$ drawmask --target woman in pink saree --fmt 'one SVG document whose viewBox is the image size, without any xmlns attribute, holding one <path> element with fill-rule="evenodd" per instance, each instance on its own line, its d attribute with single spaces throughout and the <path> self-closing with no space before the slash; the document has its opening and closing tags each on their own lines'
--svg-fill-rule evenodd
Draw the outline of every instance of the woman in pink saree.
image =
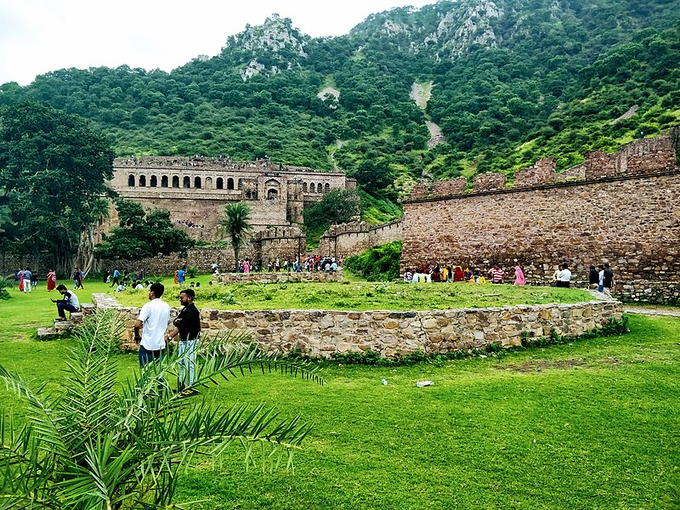
<svg viewBox="0 0 680 510">
<path fill-rule="evenodd" d="M 524 286 L 526 282 L 524 274 L 520 266 L 518 265 L 519 266 L 515 266 L 515 278 L 514 285 Z"/>
</svg>

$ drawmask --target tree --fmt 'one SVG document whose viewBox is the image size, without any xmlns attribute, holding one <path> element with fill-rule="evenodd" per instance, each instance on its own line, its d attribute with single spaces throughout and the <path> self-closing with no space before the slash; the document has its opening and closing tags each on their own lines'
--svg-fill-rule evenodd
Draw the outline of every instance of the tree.
<svg viewBox="0 0 680 510">
<path fill-rule="evenodd" d="M 209 397 L 187 397 L 172 392 L 165 382 L 176 377 L 181 359 L 178 354 L 166 357 L 162 362 L 149 364 L 137 372 L 122 385 L 118 381 L 117 347 L 124 322 L 111 311 L 100 311 L 90 317 L 79 331 L 60 391 L 34 390 L 20 377 L 0 366 L 0 377 L 28 406 L 26 422 L 21 428 L 4 414 L 0 420 L 2 508 L 82 509 L 170 508 L 178 479 L 195 455 L 218 457 L 230 443 L 241 443 L 250 462 L 260 451 L 262 462 L 276 465 L 285 454 L 290 465 L 293 450 L 299 447 L 310 428 L 297 418 L 277 420 L 276 414 L 260 405 L 253 409 L 238 404 L 225 411 L 212 406 Z M 218 379 L 259 368 L 264 372 L 274 371 L 295 374 L 321 382 L 305 363 L 279 360 L 256 347 L 222 337 L 208 342 L 200 352 L 196 381 L 191 388 L 216 384 Z"/>
<path fill-rule="evenodd" d="M 305 227 L 314 231 L 325 230 L 332 224 L 337 223 L 345 223 L 357 220 L 360 216 L 360 198 L 354 190 L 335 188 L 325 193 L 320 201 L 307 208 L 304 212 L 304 219 Z"/>
<path fill-rule="evenodd" d="M 195 245 L 195 241 L 189 237 L 187 233 L 173 225 L 170 219 L 170 212 L 163 210 L 154 210 L 146 213 L 140 204 L 126 200 L 117 200 L 116 205 L 119 217 L 119 227 L 114 228 L 106 240 L 95 247 L 95 254 L 98 258 L 137 260 L 153 257 L 159 254 L 166 255 L 173 253 L 183 253 Z"/>
<path fill-rule="evenodd" d="M 235 265 L 235 272 L 238 272 L 239 252 L 241 248 L 245 245 L 248 235 L 252 229 L 249 222 L 251 210 L 249 206 L 241 201 L 237 203 L 230 204 L 225 207 L 225 212 L 227 216 L 226 220 L 222 220 L 221 227 L 224 236 L 228 236 L 232 245 L 234 251 Z"/>
<path fill-rule="evenodd" d="M 29 102 L 6 107 L 0 110 L 0 181 L 8 192 L 11 218 L 16 224 L 13 233 L 19 241 L 13 248 L 21 255 L 36 255 L 41 252 L 51 253 L 56 268 L 62 271 L 70 271 L 89 225 L 96 221 L 95 204 L 110 192 L 104 182 L 112 177 L 113 153 L 106 138 L 91 130 L 90 126 L 81 118 L 61 112 L 41 103 Z"/>
</svg>

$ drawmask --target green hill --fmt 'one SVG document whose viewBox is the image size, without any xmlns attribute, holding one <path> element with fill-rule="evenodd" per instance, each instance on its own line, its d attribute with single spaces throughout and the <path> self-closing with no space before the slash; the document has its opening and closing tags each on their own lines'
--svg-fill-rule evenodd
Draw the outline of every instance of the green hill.
<svg viewBox="0 0 680 510">
<path fill-rule="evenodd" d="M 242 160 L 268 156 L 274 161 L 323 169 L 339 168 L 356 177 L 362 190 L 381 200 L 394 201 L 424 175 L 439 179 L 490 171 L 512 173 L 543 156 L 557 157 L 559 170 L 579 162 L 584 152 L 597 149 L 612 150 L 638 136 L 649 136 L 680 122 L 680 7 L 677 1 L 561 0 L 464 0 L 457 2 L 443 1 L 420 9 L 400 8 L 372 15 L 343 37 L 314 39 L 298 31 L 291 20 L 274 16 L 258 27 L 247 26 L 242 33 L 229 37 L 219 55 L 196 59 L 171 72 L 126 68 L 61 69 L 41 76 L 25 88 L 11 82 L 0 86 L 0 105 L 33 98 L 88 119 L 109 135 L 118 155 L 226 155 Z M 441 129 L 440 144 L 431 144 L 426 120 Z"/>
</svg>

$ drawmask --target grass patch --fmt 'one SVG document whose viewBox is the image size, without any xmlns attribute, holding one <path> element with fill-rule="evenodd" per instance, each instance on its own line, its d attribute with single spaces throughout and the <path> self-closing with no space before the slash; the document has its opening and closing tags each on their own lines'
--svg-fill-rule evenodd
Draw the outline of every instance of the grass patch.
<svg viewBox="0 0 680 510">
<path fill-rule="evenodd" d="M 274 403 L 283 418 L 298 415 L 316 425 L 295 457 L 296 471 L 263 472 L 246 469 L 238 447 L 228 451 L 219 466 L 200 462 L 182 476 L 176 502 L 195 502 L 186 506 L 197 509 L 250 508 L 386 509 L 403 508 L 663 508 L 665 503 L 678 503 L 680 420 L 680 318 L 631 316 L 629 335 L 603 337 L 492 356 L 395 367 L 376 367 L 325 362 L 321 365 L 324 387 L 280 376 L 251 375 L 203 392 L 215 405 Z M 32 383 L 57 385 L 68 357 L 70 341 L 38 342 L 31 338 L 35 324 L 47 325 L 56 311 L 43 287 L 33 295 L 19 295 L 11 289 L 12 299 L 0 303 L 6 319 L 0 324 L 0 340 L 6 344 L 0 352 L 0 363 L 25 375 Z M 120 354 L 123 375 L 136 368 L 136 355 Z M 15 400 L 4 388 L 0 388 L 0 406 L 13 407 Z M 106 290 L 103 285 L 85 281 L 86 291 L 77 292 L 87 302 L 86 292 Z M 460 286 L 477 292 L 505 290 L 506 286 Z M 343 286 L 356 295 L 375 286 L 355 283 Z M 527 288 L 541 292 L 578 293 L 574 290 Z M 416 388 L 419 380 L 434 380 L 432 387 Z M 268 290 L 274 297 L 285 289 Z M 168 297 L 176 290 L 170 285 Z"/>
<path fill-rule="evenodd" d="M 493 307 L 523 304 L 574 303 L 593 300 L 588 292 L 576 289 L 563 289 L 547 287 L 519 287 L 511 285 L 476 285 L 463 283 L 443 284 L 374 283 L 361 281 L 343 283 L 328 283 L 322 282 L 267 284 L 261 283 L 206 286 L 196 290 L 196 301 L 199 307 L 243 310 L 276 309 L 398 310 L 414 310 Z M 147 293 L 143 291 L 126 291 L 115 295 L 119 302 L 128 306 L 141 306 L 147 301 Z M 179 287 L 171 285 L 166 291 L 166 301 L 172 304 L 179 293 Z"/>
</svg>

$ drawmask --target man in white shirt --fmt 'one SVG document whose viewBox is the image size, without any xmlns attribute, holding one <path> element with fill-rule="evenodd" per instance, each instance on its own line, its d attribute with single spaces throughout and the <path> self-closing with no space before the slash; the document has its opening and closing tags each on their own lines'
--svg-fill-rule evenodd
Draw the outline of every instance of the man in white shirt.
<svg viewBox="0 0 680 510">
<path fill-rule="evenodd" d="M 557 286 L 566 288 L 570 287 L 570 280 L 572 275 L 569 269 L 567 264 L 564 264 L 560 267 L 562 268 L 558 275 Z"/>
<path fill-rule="evenodd" d="M 164 286 L 159 283 L 153 283 L 149 289 L 149 302 L 142 307 L 140 314 L 135 324 L 135 328 L 143 328 L 138 357 L 140 366 L 141 367 L 155 360 L 162 359 L 166 343 L 166 331 L 170 316 L 170 306 L 160 299 L 164 292 Z"/>
</svg>

